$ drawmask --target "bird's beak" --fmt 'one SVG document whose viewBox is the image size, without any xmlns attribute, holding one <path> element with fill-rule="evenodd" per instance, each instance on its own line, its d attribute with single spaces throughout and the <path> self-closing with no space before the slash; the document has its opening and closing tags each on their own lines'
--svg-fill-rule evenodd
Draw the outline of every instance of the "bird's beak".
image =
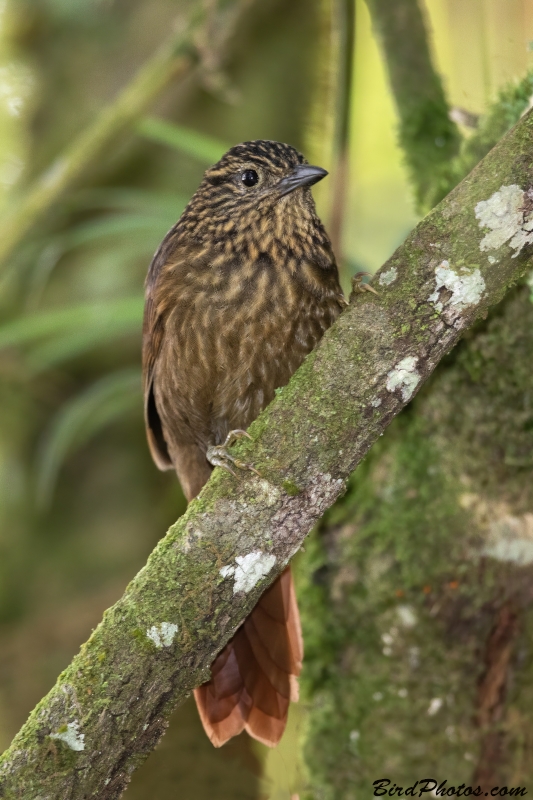
<svg viewBox="0 0 533 800">
<path fill-rule="evenodd" d="M 279 187 L 281 192 L 281 196 L 285 196 L 301 186 L 310 186 L 318 182 L 328 174 L 326 170 L 320 167 L 304 164 L 296 166 L 291 173 L 279 182 Z"/>
</svg>

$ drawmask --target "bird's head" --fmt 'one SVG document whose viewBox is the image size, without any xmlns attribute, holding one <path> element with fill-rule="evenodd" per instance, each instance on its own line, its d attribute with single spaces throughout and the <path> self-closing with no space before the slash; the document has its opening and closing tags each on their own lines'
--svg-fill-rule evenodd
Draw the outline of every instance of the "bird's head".
<svg viewBox="0 0 533 800">
<path fill-rule="evenodd" d="M 297 220 L 303 224 L 306 218 L 316 221 L 316 212 L 309 188 L 328 174 L 323 168 L 309 165 L 303 155 L 289 145 L 269 140 L 257 140 L 235 145 L 214 165 L 208 169 L 183 218 L 186 227 L 192 233 L 194 224 L 198 236 L 207 234 L 215 239 L 246 232 L 250 228 L 257 230 L 268 225 L 271 231 L 292 225 Z"/>
<path fill-rule="evenodd" d="M 328 174 L 326 170 L 319 167 L 309 165 L 302 154 L 289 145 L 273 141 L 257 140 L 237 145 L 230 149 L 221 160 L 205 173 L 204 183 L 212 188 L 212 193 L 219 202 L 225 198 L 230 205 L 256 205 L 266 202 L 269 206 L 301 188 L 305 189 L 316 183 Z M 300 192 L 297 197 L 307 196 Z"/>
</svg>

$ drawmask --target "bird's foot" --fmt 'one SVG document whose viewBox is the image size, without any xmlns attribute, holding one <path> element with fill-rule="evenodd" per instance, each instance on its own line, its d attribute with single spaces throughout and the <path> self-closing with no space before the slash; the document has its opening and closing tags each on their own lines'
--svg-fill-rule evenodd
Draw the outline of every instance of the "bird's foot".
<svg viewBox="0 0 533 800">
<path fill-rule="evenodd" d="M 232 446 L 238 439 L 244 437 L 251 440 L 251 436 L 245 431 L 237 429 L 229 432 L 223 444 L 208 447 L 206 454 L 206 458 L 211 465 L 215 467 L 217 466 L 229 472 L 237 478 L 237 474 L 233 468 L 234 466 L 240 469 L 246 469 L 253 472 L 260 477 L 260 473 L 251 465 L 236 458 L 228 452 L 228 448 Z"/>
<path fill-rule="evenodd" d="M 365 271 L 359 271 L 351 278 L 352 292 L 349 299 L 352 301 L 355 295 L 360 293 L 369 292 L 379 296 L 379 292 L 368 283 L 363 283 L 363 277 L 366 276 L 373 277 L 372 273 Z"/>
</svg>

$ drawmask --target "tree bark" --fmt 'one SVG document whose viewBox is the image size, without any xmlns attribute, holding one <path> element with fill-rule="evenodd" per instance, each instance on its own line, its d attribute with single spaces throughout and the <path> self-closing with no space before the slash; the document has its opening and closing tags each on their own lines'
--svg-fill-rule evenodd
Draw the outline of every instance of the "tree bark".
<svg viewBox="0 0 533 800">
<path fill-rule="evenodd" d="M 533 778 L 532 700 L 533 518 L 533 304 L 524 285 L 505 299 L 486 322 L 477 324 L 442 365 L 409 408 L 394 423 L 353 477 L 348 494 L 327 514 L 298 566 L 306 654 L 303 691 L 310 707 L 305 754 L 311 777 L 312 797 L 351 799 L 369 794 L 373 781 L 384 778 L 404 789 L 423 779 L 447 780 L 447 787 L 481 786 L 482 795 L 495 787 L 529 787 Z"/>
<path fill-rule="evenodd" d="M 527 114 L 473 172 L 414 231 L 378 273 L 379 298 L 368 293 L 358 296 L 274 401 L 250 427 L 253 443 L 241 442 L 235 450 L 244 461 L 252 461 L 263 476 L 238 479 L 216 470 L 204 489 L 153 552 L 147 564 L 128 587 L 123 598 L 104 615 L 104 619 L 46 697 L 41 701 L 0 761 L 0 798 L 118 798 L 134 769 L 157 744 L 172 709 L 209 675 L 209 665 L 329 506 L 345 491 L 348 477 L 394 417 L 405 406 L 460 336 L 524 274 L 528 263 L 528 230 L 531 202 L 527 193 L 533 184 L 533 117 Z"/>
</svg>

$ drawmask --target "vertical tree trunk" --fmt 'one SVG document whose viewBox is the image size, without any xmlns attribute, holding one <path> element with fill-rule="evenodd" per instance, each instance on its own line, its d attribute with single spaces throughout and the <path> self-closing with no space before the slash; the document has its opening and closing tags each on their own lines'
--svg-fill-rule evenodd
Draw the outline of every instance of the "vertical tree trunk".
<svg viewBox="0 0 533 800">
<path fill-rule="evenodd" d="M 428 38 L 426 21 L 419 0 L 366 0 L 371 16 L 374 30 L 380 43 L 398 113 L 398 138 L 404 153 L 418 209 L 425 212 L 445 196 L 453 184 L 453 160 L 460 152 L 461 136 L 455 123 L 450 119 L 448 106 L 441 79 L 433 65 Z"/>
<path fill-rule="evenodd" d="M 533 489 L 533 307 L 526 287 L 520 287 L 469 334 L 392 426 L 353 476 L 350 491 L 326 516 L 299 566 L 306 649 L 304 679 L 311 710 L 305 753 L 312 778 L 313 797 L 325 799 L 369 796 L 374 781 L 384 778 L 405 788 L 422 779 L 447 780 L 447 786 L 480 785 L 484 793 L 494 787 L 528 786 L 533 778 Z"/>
</svg>

